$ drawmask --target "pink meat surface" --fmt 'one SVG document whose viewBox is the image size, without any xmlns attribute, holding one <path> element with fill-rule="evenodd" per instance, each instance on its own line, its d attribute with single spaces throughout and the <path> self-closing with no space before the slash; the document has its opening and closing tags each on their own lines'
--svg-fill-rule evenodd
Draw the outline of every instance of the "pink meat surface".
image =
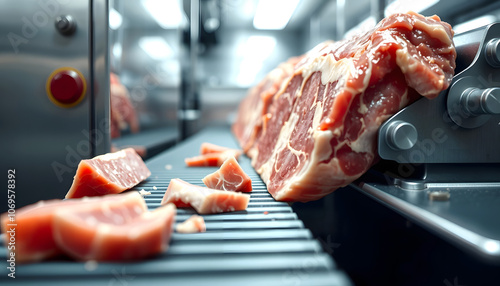
<svg viewBox="0 0 500 286">
<path fill-rule="evenodd" d="M 65 198 L 79 198 L 87 196 L 100 196 L 108 194 L 115 194 L 131 188 L 147 178 L 152 174 L 139 156 L 131 147 L 123 150 L 98 156 L 87 160 L 83 160 L 79 163 L 77 171 L 72 185 Z"/>
<path fill-rule="evenodd" d="M 53 237 L 53 216 L 56 209 L 74 206 L 75 201 L 50 200 L 48 201 L 42 201 L 16 210 L 15 216 L 9 217 L 7 213 L 2 214 L 1 219 L 1 232 L 6 234 L 5 239 L 5 245 L 9 245 L 10 236 L 13 232 L 15 239 L 15 246 L 8 252 L 14 254 L 17 263 L 34 262 L 40 261 L 61 255 L 62 253 L 57 247 Z"/>
<path fill-rule="evenodd" d="M 220 153 L 226 151 L 231 150 L 231 148 L 217 145 L 212 143 L 207 142 L 203 142 L 201 145 L 200 150 L 200 155 L 202 155 L 212 153 Z"/>
<path fill-rule="evenodd" d="M 128 192 L 122 194 L 88 198 L 74 199 L 64 201 L 60 200 L 43 201 L 17 210 L 15 219 L 12 223 L 6 213 L 2 215 L 1 224 L 3 233 L 7 233 L 10 228 L 9 224 L 16 223 L 15 232 L 16 244 L 13 250 L 17 262 L 21 263 L 30 262 L 35 262 L 63 255 L 67 255 L 79 260 L 114 260 L 142 258 L 163 251 L 168 243 L 176 210 L 173 205 L 167 210 L 148 212 L 144 199 L 136 192 Z"/>
<path fill-rule="evenodd" d="M 366 172 L 376 160 L 376 138 L 378 129 L 385 120 L 422 96 L 432 99 L 449 86 L 454 73 L 456 53 L 452 39 L 453 32 L 449 24 L 441 21 L 438 16 L 426 17 L 410 12 L 405 14 L 394 14 L 384 19 L 371 31 L 344 41 L 324 43 L 310 52 L 295 66 L 293 74 L 284 80 L 268 108 L 260 135 L 247 150 L 247 154 L 252 160 L 252 164 L 263 180 L 275 199 L 285 201 L 309 201 L 318 199 L 352 182 Z M 240 114 L 232 130 L 243 147 L 247 144 L 242 126 L 249 114 Z M 244 107 L 246 98 L 240 108 L 240 113 L 261 113 Z M 255 96 L 250 92 L 249 98 Z"/>
<path fill-rule="evenodd" d="M 200 155 L 192 157 L 186 158 L 185 161 L 186 166 L 191 167 L 220 167 L 228 158 L 233 157 L 238 158 L 243 153 L 239 150 L 233 149 L 229 149 L 224 151 L 218 152 L 207 153 Z"/>
<path fill-rule="evenodd" d="M 217 171 L 204 177 L 202 180 L 207 187 L 209 188 L 228 191 L 247 192 L 252 192 L 252 182 L 250 178 L 243 170 L 234 157 L 230 157 L 225 161 Z"/>
<path fill-rule="evenodd" d="M 54 238 L 59 248 L 69 256 L 77 260 L 116 261 L 142 259 L 166 251 L 173 229 L 173 224 L 176 213 L 176 207 L 172 204 L 157 208 L 153 211 L 148 211 L 145 201 L 139 193 L 134 192 L 122 195 L 122 200 L 121 204 L 100 203 L 83 205 L 72 209 L 55 210 L 53 222 L 53 228 Z"/>
<path fill-rule="evenodd" d="M 268 109 L 274 95 L 278 92 L 282 82 L 293 73 L 295 64 L 299 62 L 302 57 L 293 57 L 286 62 L 281 64 L 273 70 L 256 86 L 251 89 L 248 94 L 243 100 L 240 105 L 236 121 L 232 127 L 232 131 L 238 139 L 240 145 L 244 152 L 247 152 L 249 148 L 253 145 L 256 140 L 261 133 Z M 253 112 L 247 112 L 251 110 Z"/>
<path fill-rule="evenodd" d="M 190 184 L 180 179 L 172 179 L 162 200 L 161 204 L 173 203 L 178 207 L 192 207 L 200 214 L 209 214 L 244 210 L 247 208 L 250 196 L 246 194 L 217 190 Z"/>
<path fill-rule="evenodd" d="M 206 230 L 206 225 L 204 220 L 202 216 L 196 215 L 192 215 L 192 216 L 187 219 L 187 220 L 183 222 L 178 224 L 175 228 L 176 232 L 181 233 L 196 233 L 205 232 Z"/>
</svg>

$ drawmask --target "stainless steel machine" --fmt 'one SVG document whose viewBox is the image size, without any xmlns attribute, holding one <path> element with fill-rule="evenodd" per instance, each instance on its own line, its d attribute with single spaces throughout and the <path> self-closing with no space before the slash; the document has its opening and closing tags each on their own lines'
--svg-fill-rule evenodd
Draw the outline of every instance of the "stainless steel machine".
<svg viewBox="0 0 500 286">
<path fill-rule="evenodd" d="M 109 151 L 110 146 L 109 125 L 109 99 L 108 28 L 108 5 L 106 0 L 74 1 L 56 0 L 28 1 L 14 1 L 0 0 L 0 27 L 0 105 L 2 109 L 0 116 L 0 128 L 2 136 L 0 146 L 3 151 L 0 161 L 1 170 L 6 181 L 8 170 L 15 170 L 15 204 L 17 208 L 44 199 L 63 198 L 70 186 L 78 163 L 83 158 L 87 158 Z M 7 210 L 7 194 L 1 198 L 0 213 Z"/>
<path fill-rule="evenodd" d="M 378 153 L 383 160 L 370 172 L 353 186 L 412 220 L 437 233 L 445 239 L 476 256 L 494 263 L 500 264 L 500 146 L 500 23 L 494 23 L 487 26 L 456 35 L 454 39 L 457 51 L 457 66 L 455 76 L 450 87 L 435 100 L 422 99 L 405 108 L 385 122 L 378 131 Z"/>
</svg>

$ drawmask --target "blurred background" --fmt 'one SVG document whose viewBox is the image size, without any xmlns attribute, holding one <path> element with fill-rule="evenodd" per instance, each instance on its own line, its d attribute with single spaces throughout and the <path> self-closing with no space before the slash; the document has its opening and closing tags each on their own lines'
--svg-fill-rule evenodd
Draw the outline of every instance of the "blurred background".
<svg viewBox="0 0 500 286">
<path fill-rule="evenodd" d="M 496 21 L 500 15 L 500 2 L 484 0 L 425 0 L 419 1 L 363 0 L 352 1 L 340 0 L 294 0 L 272 1 L 242 0 L 110 0 L 110 67 L 128 90 L 131 102 L 136 111 L 143 138 L 134 139 L 126 136 L 130 130 L 125 128 L 121 132 L 122 137 L 113 141 L 119 145 L 133 145 L 136 141 L 149 142 L 149 149 L 164 149 L 209 125 L 229 125 L 239 104 L 249 88 L 256 84 L 273 68 L 290 57 L 302 54 L 324 40 L 339 40 L 372 27 L 386 15 L 411 10 L 427 15 L 436 14 L 452 25 L 457 33 Z"/>
</svg>

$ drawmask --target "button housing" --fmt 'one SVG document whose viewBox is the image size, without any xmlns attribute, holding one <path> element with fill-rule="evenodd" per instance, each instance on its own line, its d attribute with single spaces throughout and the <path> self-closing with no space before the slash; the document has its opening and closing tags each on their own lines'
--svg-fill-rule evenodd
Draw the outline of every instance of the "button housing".
<svg viewBox="0 0 500 286">
<path fill-rule="evenodd" d="M 49 77 L 46 84 L 46 89 L 49 99 L 55 104 L 61 107 L 69 108 L 74 106 L 81 102 L 85 96 L 86 92 L 86 81 L 82 74 L 76 69 L 69 67 L 64 67 L 55 70 Z"/>
</svg>

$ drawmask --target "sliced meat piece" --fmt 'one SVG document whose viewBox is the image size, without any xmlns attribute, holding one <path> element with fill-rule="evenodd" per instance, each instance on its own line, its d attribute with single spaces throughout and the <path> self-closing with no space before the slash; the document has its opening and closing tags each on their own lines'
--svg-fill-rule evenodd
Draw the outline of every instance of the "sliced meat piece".
<svg viewBox="0 0 500 286">
<path fill-rule="evenodd" d="M 181 233 L 194 233 L 205 232 L 206 230 L 206 225 L 204 220 L 202 216 L 197 215 L 193 215 L 190 217 L 185 221 L 181 223 L 177 224 L 176 229 L 175 227 L 176 232 Z"/>
<path fill-rule="evenodd" d="M 229 157 L 221 166 L 217 171 L 204 177 L 202 180 L 208 188 L 223 190 L 227 191 L 246 192 L 252 192 L 252 182 L 250 178 L 243 170 L 234 157 Z"/>
<path fill-rule="evenodd" d="M 54 217 L 56 211 L 64 211 L 71 212 L 82 208 L 107 206 L 105 208 L 121 208 L 125 205 L 132 206 L 138 211 L 142 212 L 147 211 L 144 201 L 137 192 L 118 195 L 110 195 L 99 197 L 65 200 L 67 201 L 58 200 L 42 201 L 16 210 L 15 221 L 10 221 L 7 214 L 3 214 L 1 219 L 2 233 L 6 233 L 10 228 L 9 224 L 13 223 L 17 224 L 15 231 L 16 242 L 14 250 L 17 262 L 35 262 L 47 259 L 63 254 L 56 242 L 54 238 Z"/>
<path fill-rule="evenodd" d="M 438 16 L 426 17 L 411 12 L 404 14 L 394 14 L 384 19 L 371 31 L 344 41 L 325 43 L 306 55 L 295 67 L 293 74 L 284 80 L 279 90 L 274 96 L 262 123 L 262 131 L 251 147 L 244 147 L 254 166 L 275 199 L 285 201 L 309 201 L 318 199 L 355 180 L 368 170 L 376 160 L 376 138 L 378 129 L 384 121 L 404 107 L 423 96 L 431 99 L 448 87 L 454 74 L 456 52 L 452 41 L 453 33 L 450 25 L 441 21 Z M 238 117 L 251 117 L 253 112 L 261 115 L 261 111 L 254 108 L 247 108 L 245 99 L 240 106 Z M 242 147 L 248 144 L 245 136 L 241 136 L 238 121 L 232 128 Z"/>
<path fill-rule="evenodd" d="M 214 153 L 208 153 L 201 155 L 193 157 L 187 158 L 185 160 L 185 164 L 189 167 L 206 167 L 210 166 L 215 167 L 220 167 L 224 162 L 226 160 L 231 157 L 239 158 L 242 152 L 239 150 L 234 149 L 230 149 L 225 151 Z"/>
<path fill-rule="evenodd" d="M 200 151 L 200 155 L 202 155 L 212 153 L 219 153 L 230 150 L 232 148 L 217 145 L 212 143 L 205 142 L 201 144 Z"/>
<path fill-rule="evenodd" d="M 162 252 L 167 250 L 173 228 L 173 222 L 175 218 L 176 208 L 172 203 L 158 208 L 153 211 L 148 211 L 143 198 L 137 192 L 133 192 L 126 201 L 121 204 L 98 203 L 90 205 L 84 205 L 74 209 L 68 209 L 56 210 L 54 217 L 54 238 L 59 248 L 72 258 L 79 260 L 114 261 L 142 259 Z"/>
<path fill-rule="evenodd" d="M 172 179 L 170 182 L 161 204 L 173 203 L 178 207 L 192 207 L 200 214 L 209 214 L 244 210 L 247 208 L 250 196 L 246 194 L 217 190 L 190 184 L 180 179 Z"/>
<path fill-rule="evenodd" d="M 10 231 L 15 235 L 15 244 L 12 250 L 15 254 L 16 262 L 22 263 L 29 262 L 35 262 L 40 261 L 60 255 L 61 253 L 55 244 L 52 233 L 52 220 L 55 209 L 74 204 L 70 201 L 66 202 L 59 200 L 51 200 L 49 201 L 42 201 L 16 210 L 15 216 L 9 218 L 7 213 L 2 214 L 1 221 L 2 233 L 6 234 L 5 241 L 5 245 L 9 245 Z"/>
<path fill-rule="evenodd" d="M 114 153 L 110 153 L 98 156 L 91 159 L 83 160 L 79 163 L 73 183 L 65 198 L 79 198 L 87 196 L 100 196 L 108 194 L 115 194 L 131 188 L 147 178 L 151 175 L 151 173 L 139 155 L 131 148 L 128 148 Z"/>
</svg>

